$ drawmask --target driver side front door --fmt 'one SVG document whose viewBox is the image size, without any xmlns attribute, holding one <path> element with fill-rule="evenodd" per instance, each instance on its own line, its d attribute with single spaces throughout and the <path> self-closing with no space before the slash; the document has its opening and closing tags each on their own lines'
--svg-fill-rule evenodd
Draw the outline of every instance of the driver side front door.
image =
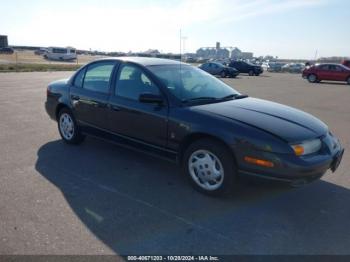
<svg viewBox="0 0 350 262">
<path fill-rule="evenodd" d="M 110 108 L 108 116 L 109 122 L 109 128 L 112 132 L 130 139 L 135 139 L 140 142 L 144 142 L 158 146 L 165 147 L 167 142 L 167 127 L 168 107 L 166 103 L 158 104 L 143 103 L 138 100 L 141 93 L 149 93 L 157 95 L 161 95 L 159 88 L 152 82 L 150 78 L 142 69 L 142 68 L 133 64 L 126 63 L 120 66 L 113 92 L 109 100 L 109 108 Z"/>
</svg>

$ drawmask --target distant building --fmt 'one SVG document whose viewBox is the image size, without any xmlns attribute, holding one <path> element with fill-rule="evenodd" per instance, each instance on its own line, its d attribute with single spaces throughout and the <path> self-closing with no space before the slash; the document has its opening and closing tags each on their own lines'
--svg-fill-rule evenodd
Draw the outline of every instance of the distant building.
<svg viewBox="0 0 350 262">
<path fill-rule="evenodd" d="M 242 52 L 241 55 L 241 59 L 253 59 L 253 53 L 251 52 Z"/>
<path fill-rule="evenodd" d="M 197 50 L 196 55 L 198 57 L 204 58 L 207 59 L 222 59 L 229 58 L 230 54 L 230 51 L 226 48 L 221 48 L 220 42 L 216 42 L 216 46 L 214 47 L 203 47 Z"/>
<path fill-rule="evenodd" d="M 7 47 L 8 47 L 8 39 L 7 35 L 0 35 L 0 48 Z"/>
<path fill-rule="evenodd" d="M 232 49 L 231 54 L 231 59 L 237 60 L 235 59 L 241 59 L 242 53 L 242 51 L 236 47 Z"/>
<path fill-rule="evenodd" d="M 160 52 L 156 49 L 149 49 L 141 53 L 148 56 L 154 56 L 154 57 L 160 54 Z"/>
<path fill-rule="evenodd" d="M 249 52 L 243 52 L 239 49 L 236 47 L 221 47 L 221 46 L 220 42 L 216 42 L 216 46 L 214 47 L 202 47 L 197 50 L 196 55 L 198 58 L 211 59 L 226 59 L 230 58 L 235 60 L 242 59 L 252 59 L 253 57 L 253 53 Z"/>
</svg>

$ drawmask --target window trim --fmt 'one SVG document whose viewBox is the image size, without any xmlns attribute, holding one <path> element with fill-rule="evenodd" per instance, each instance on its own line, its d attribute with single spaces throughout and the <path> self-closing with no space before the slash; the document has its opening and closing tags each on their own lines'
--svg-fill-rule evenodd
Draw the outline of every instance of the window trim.
<svg viewBox="0 0 350 262">
<path fill-rule="evenodd" d="M 75 87 L 76 88 L 83 89 L 83 84 L 85 79 L 85 75 L 87 70 L 87 66 L 85 66 L 83 67 L 77 71 L 72 80 L 71 85 Z M 84 71 L 82 79 L 82 86 L 79 86 L 81 87 L 75 85 L 75 82 L 78 76 L 82 71 Z"/>
</svg>

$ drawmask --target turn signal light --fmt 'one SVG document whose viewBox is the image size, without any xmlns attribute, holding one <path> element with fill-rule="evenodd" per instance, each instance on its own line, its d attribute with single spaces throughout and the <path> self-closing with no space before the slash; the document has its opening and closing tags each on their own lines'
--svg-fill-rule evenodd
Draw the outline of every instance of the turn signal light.
<svg viewBox="0 0 350 262">
<path fill-rule="evenodd" d="M 244 156 L 244 160 L 249 163 L 261 166 L 268 167 L 270 168 L 274 166 L 274 164 L 272 162 L 265 160 L 255 158 L 246 156 L 245 158 Z"/>
<path fill-rule="evenodd" d="M 304 153 L 304 147 L 300 145 L 296 145 L 292 147 L 294 148 L 293 149 L 296 155 L 299 156 L 303 155 Z"/>
</svg>

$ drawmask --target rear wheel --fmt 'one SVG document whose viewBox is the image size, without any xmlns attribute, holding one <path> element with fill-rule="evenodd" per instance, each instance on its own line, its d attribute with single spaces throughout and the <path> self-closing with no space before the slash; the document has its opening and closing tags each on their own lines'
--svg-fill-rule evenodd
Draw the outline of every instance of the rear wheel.
<svg viewBox="0 0 350 262">
<path fill-rule="evenodd" d="M 184 155 L 182 167 L 184 172 L 192 185 L 197 191 L 210 195 L 222 195 L 228 193 L 232 187 L 234 183 L 236 175 L 236 170 L 231 152 L 223 145 L 211 139 L 202 139 L 195 142 L 188 147 Z"/>
<path fill-rule="evenodd" d="M 309 74 L 307 78 L 310 83 L 316 83 L 317 81 L 317 76 L 314 74 L 310 74 L 310 76 Z"/>
<path fill-rule="evenodd" d="M 60 110 L 58 117 L 58 127 L 61 137 L 66 143 L 71 144 L 79 144 L 84 141 L 85 136 L 81 134 L 81 133 L 73 115 L 69 109 L 68 108 L 64 108 Z"/>
</svg>

